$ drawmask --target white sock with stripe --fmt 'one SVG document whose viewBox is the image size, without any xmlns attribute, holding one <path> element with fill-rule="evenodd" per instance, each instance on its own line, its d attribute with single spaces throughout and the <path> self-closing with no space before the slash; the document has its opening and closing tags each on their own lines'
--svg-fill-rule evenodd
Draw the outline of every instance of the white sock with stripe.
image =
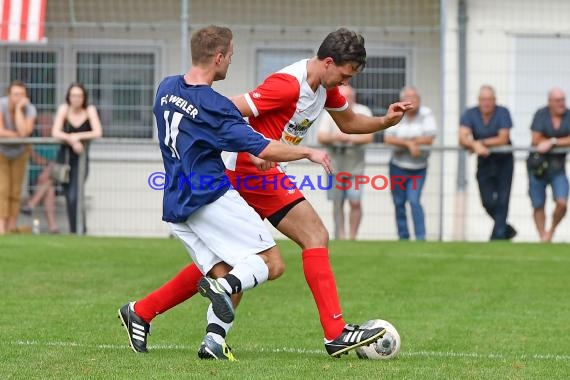
<svg viewBox="0 0 570 380">
<path fill-rule="evenodd" d="M 207 335 L 210 335 L 216 342 L 220 344 L 224 341 L 226 336 L 233 324 L 234 323 L 226 323 L 221 320 L 214 314 L 211 303 L 207 310 L 207 324 L 208 326 L 207 331 Z M 209 331 L 211 325 L 216 325 L 222 329 L 223 329 L 224 333 L 225 334 L 221 335 L 221 331 L 216 332 L 214 331 Z"/>
<path fill-rule="evenodd" d="M 233 289 L 227 280 L 223 278 L 218 279 L 219 282 L 229 294 L 233 294 L 250 289 L 267 281 L 269 272 L 267 265 L 261 257 L 257 255 L 251 255 L 235 265 L 235 266 L 229 273 L 229 275 L 233 275 L 240 283 L 239 289 Z"/>
</svg>

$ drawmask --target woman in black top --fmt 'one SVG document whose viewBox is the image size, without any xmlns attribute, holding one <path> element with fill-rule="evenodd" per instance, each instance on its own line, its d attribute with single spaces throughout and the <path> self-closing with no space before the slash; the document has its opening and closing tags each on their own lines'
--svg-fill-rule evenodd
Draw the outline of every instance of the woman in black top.
<svg viewBox="0 0 570 380">
<path fill-rule="evenodd" d="M 69 224 L 71 233 L 77 233 L 77 206 L 79 175 L 79 154 L 86 154 L 83 182 L 86 178 L 88 170 L 88 141 L 102 137 L 102 126 L 96 108 L 92 105 L 88 105 L 87 98 L 87 93 L 83 85 L 79 83 L 72 83 L 67 91 L 66 102 L 59 106 L 52 129 L 52 136 L 61 139 L 64 143 L 58 153 L 58 163 L 69 163 L 71 169 L 68 183 L 62 185 L 66 200 Z M 81 233 L 85 233 L 85 213 L 83 213 L 83 223 L 84 229 Z"/>
</svg>

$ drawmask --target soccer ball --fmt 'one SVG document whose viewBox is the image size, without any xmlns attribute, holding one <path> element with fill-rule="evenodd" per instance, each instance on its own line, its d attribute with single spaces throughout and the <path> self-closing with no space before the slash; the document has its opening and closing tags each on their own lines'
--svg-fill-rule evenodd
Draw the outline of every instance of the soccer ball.
<svg viewBox="0 0 570 380">
<path fill-rule="evenodd" d="M 378 341 L 367 346 L 363 346 L 356 348 L 356 354 L 361 359 L 366 359 L 383 360 L 395 358 L 400 350 L 401 343 L 401 339 L 398 332 L 394 326 L 387 321 L 378 319 L 365 322 L 361 327 L 372 328 L 384 327 L 386 329 L 386 333 Z"/>
</svg>

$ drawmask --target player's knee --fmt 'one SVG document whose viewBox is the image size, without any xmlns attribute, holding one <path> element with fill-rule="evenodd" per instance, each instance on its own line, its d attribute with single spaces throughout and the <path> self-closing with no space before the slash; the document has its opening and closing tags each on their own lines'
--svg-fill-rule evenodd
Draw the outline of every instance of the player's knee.
<svg viewBox="0 0 570 380">
<path fill-rule="evenodd" d="M 285 264 L 276 245 L 268 250 L 260 254 L 260 255 L 264 261 L 268 268 L 268 280 L 273 280 L 279 277 L 284 273 L 285 269 Z"/>
<path fill-rule="evenodd" d="M 301 243 L 302 248 L 304 249 L 322 247 L 327 247 L 329 242 L 329 233 L 323 225 L 322 228 L 319 228 L 306 235 Z"/>
<path fill-rule="evenodd" d="M 281 260 L 277 261 L 279 262 L 272 263 L 272 264 L 269 268 L 269 275 L 268 279 L 270 280 L 274 280 L 282 276 L 285 271 L 285 263 Z"/>
</svg>

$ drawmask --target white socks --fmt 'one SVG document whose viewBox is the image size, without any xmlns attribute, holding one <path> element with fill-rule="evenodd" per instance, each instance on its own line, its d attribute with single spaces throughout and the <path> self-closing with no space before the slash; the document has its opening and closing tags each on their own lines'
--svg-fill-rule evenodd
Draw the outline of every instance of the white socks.
<svg viewBox="0 0 570 380">
<path fill-rule="evenodd" d="M 232 327 L 233 323 L 226 323 L 217 318 L 213 311 L 211 303 L 207 310 L 207 325 L 213 324 L 217 325 L 222 328 L 225 332 L 226 337 L 231 327 Z M 210 335 L 216 342 L 220 344 L 224 342 L 224 337 L 216 333 L 212 332 L 208 332 L 207 335 Z"/>
<path fill-rule="evenodd" d="M 229 294 L 235 294 L 252 288 L 267 281 L 269 272 L 269 270 L 263 259 L 257 255 L 252 255 L 247 257 L 236 265 L 229 273 L 230 276 L 218 279 L 219 282 Z M 239 280 L 239 284 L 235 284 L 235 279 Z"/>
</svg>

